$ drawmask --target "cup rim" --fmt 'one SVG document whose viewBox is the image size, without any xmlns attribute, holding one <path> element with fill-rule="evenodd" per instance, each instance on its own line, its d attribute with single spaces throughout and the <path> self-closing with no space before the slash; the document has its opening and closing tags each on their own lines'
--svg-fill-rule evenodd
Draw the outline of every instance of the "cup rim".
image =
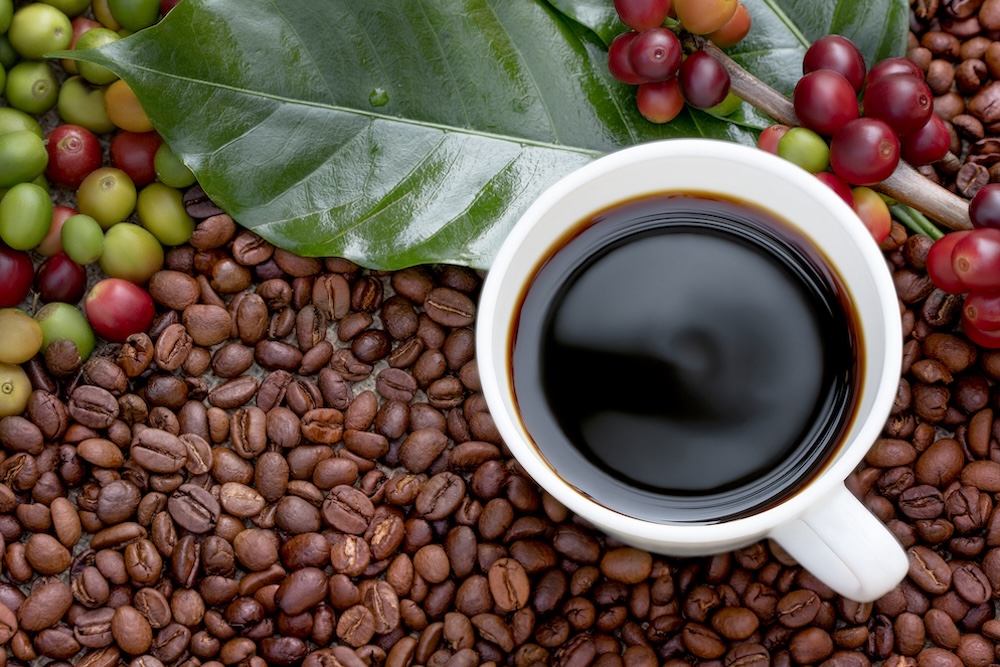
<svg viewBox="0 0 1000 667">
<path fill-rule="evenodd" d="M 539 195 L 522 214 L 503 243 L 486 275 L 479 302 L 476 338 L 477 358 L 483 392 L 499 432 L 516 460 L 531 478 L 573 512 L 601 527 L 612 527 L 616 533 L 663 544 L 694 545 L 765 535 L 776 526 L 793 519 L 821 501 L 845 481 L 880 434 L 895 398 L 902 357 L 902 329 L 896 306 L 898 299 L 885 259 L 870 234 L 845 201 L 813 175 L 795 165 L 766 151 L 725 141 L 708 139 L 669 139 L 632 146 L 601 157 L 563 177 Z M 734 161 L 780 178 L 784 187 L 795 187 L 843 221 L 852 220 L 842 226 L 870 271 L 878 301 L 883 304 L 881 325 L 885 335 L 885 358 L 866 360 L 867 374 L 878 380 L 870 413 L 838 457 L 827 465 L 807 485 L 783 501 L 760 512 L 738 518 L 711 523 L 655 522 L 628 516 L 593 501 L 556 474 L 531 442 L 524 442 L 505 408 L 517 408 L 508 386 L 500 380 L 508 375 L 491 355 L 498 337 L 507 337 L 510 326 L 506 317 L 500 318 L 493 308 L 501 291 L 502 274 L 509 268 L 534 225 L 559 201 L 601 176 L 648 161 L 686 157 Z M 549 248 L 532 248 L 532 260 L 540 260 Z M 702 190 L 726 195 L 725 186 Z"/>
</svg>

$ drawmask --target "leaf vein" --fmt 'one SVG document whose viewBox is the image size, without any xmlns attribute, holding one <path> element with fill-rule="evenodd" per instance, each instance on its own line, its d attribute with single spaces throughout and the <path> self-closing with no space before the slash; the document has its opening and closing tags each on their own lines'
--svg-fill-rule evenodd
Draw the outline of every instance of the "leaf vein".
<svg viewBox="0 0 1000 667">
<path fill-rule="evenodd" d="M 273 0 L 269 4 L 273 7 L 276 15 L 281 16 L 288 28 L 293 34 L 316 71 L 321 73 L 322 69 L 308 46 L 295 26 L 281 11 L 281 6 Z M 333 98 L 333 91 L 329 88 L 329 83 L 324 77 L 319 77 L 323 82 L 324 88 L 330 98 Z"/>
<path fill-rule="evenodd" d="M 538 95 L 538 100 L 548 119 L 553 138 L 555 144 L 560 145 L 558 127 L 544 91 L 541 89 L 536 76 L 531 67 L 529 62 L 513 39 L 509 39 L 510 35 L 490 1 L 486 0 L 484 4 L 490 11 L 496 20 L 497 24 L 504 26 L 504 30 L 508 37 L 508 42 L 516 53 L 519 59 L 524 65 L 524 70 L 531 82 Z M 510 0 L 500 0 L 506 2 Z"/>
<path fill-rule="evenodd" d="M 776 16 L 785 24 L 789 31 L 804 47 L 808 47 L 810 42 L 798 27 L 778 4 L 775 0 L 763 0 L 764 4 L 773 11 Z"/>
<path fill-rule="evenodd" d="M 467 126 L 472 126 L 472 121 L 466 100 L 466 96 L 461 94 L 458 79 L 455 75 L 454 70 L 448 57 L 437 31 L 433 27 L 432 23 L 426 9 L 424 2 L 418 2 L 417 4 L 433 38 L 435 44 L 443 62 L 449 73 L 451 79 L 459 93 L 452 98 L 457 97 L 461 105 L 464 118 Z"/>
</svg>

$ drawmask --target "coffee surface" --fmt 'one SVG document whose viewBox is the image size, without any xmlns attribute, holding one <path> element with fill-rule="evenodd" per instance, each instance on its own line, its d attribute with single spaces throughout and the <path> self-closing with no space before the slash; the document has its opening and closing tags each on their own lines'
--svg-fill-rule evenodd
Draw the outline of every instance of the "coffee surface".
<svg viewBox="0 0 1000 667">
<path fill-rule="evenodd" d="M 564 479 L 609 507 L 633 516 L 684 521 L 712 521 L 746 512 L 790 494 L 828 460 L 850 411 L 853 368 L 852 326 L 841 303 L 842 294 L 820 256 L 786 226 L 761 211 L 735 202 L 692 197 L 657 197 L 628 203 L 605 212 L 558 250 L 541 269 L 526 294 L 515 339 L 514 389 L 525 426 L 550 464 Z"/>
</svg>

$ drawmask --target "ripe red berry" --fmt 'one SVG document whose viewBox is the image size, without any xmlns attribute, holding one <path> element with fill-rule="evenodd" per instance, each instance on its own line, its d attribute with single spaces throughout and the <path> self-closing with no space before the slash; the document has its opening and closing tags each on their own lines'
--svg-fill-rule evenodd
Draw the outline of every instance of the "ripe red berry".
<svg viewBox="0 0 1000 667">
<path fill-rule="evenodd" d="M 916 63 L 904 57 L 893 57 L 884 59 L 876 63 L 869 71 L 866 77 L 865 86 L 869 86 L 877 79 L 891 74 L 902 73 L 909 74 L 921 80 L 924 78 L 923 72 Z"/>
<path fill-rule="evenodd" d="M 665 28 L 653 28 L 639 33 L 632 41 L 629 51 L 629 61 L 634 72 L 639 76 L 649 81 L 663 81 L 676 75 L 682 59 L 682 48 L 679 40 L 671 31 Z"/>
<path fill-rule="evenodd" d="M 982 187 L 971 200 L 969 212 L 971 221 L 974 227 L 981 228 L 989 227 L 1000 228 L 1000 183 L 991 183 Z"/>
<path fill-rule="evenodd" d="M 1000 293 L 989 291 L 973 291 L 968 294 L 964 302 L 962 316 L 970 324 L 983 331 L 995 332 L 1000 331 Z"/>
<path fill-rule="evenodd" d="M 808 49 L 803 59 L 803 74 L 823 69 L 836 71 L 847 79 L 856 93 L 860 91 L 865 79 L 866 69 L 863 56 L 857 46 L 849 39 L 840 35 L 827 35 L 815 41 Z"/>
<path fill-rule="evenodd" d="M 668 14 L 671 6 L 671 0 L 614 0 L 615 9 L 622 21 L 631 28 L 638 31 L 644 30 L 662 25 Z"/>
<path fill-rule="evenodd" d="M 0 242 L 0 307 L 13 307 L 19 305 L 22 300 L 26 298 L 31 287 L 34 276 L 34 267 L 30 256 L 26 251 L 14 250 Z"/>
<path fill-rule="evenodd" d="M 830 145 L 830 163 L 834 171 L 852 185 L 874 185 L 889 177 L 895 169 L 899 160 L 900 145 L 897 137 L 891 128 L 883 121 L 872 118 L 857 118 L 844 125 L 833 135 Z"/>
<path fill-rule="evenodd" d="M 971 232 L 967 230 L 963 230 L 949 233 L 934 242 L 929 249 L 926 260 L 926 267 L 928 276 L 937 288 L 952 294 L 961 294 L 969 290 L 954 270 L 952 262 L 952 254 L 956 244 Z"/>
<path fill-rule="evenodd" d="M 781 124 L 774 124 L 762 130 L 758 137 L 757 145 L 759 149 L 778 155 L 778 143 L 783 136 L 790 130 L 789 126 Z"/>
<path fill-rule="evenodd" d="M 864 94 L 863 101 L 864 115 L 885 121 L 901 137 L 918 130 L 926 124 L 933 113 L 933 94 L 924 80 L 904 73 L 898 73 L 881 76 L 870 84 Z"/>
<path fill-rule="evenodd" d="M 729 74 L 721 62 L 707 52 L 700 50 L 689 55 L 682 63 L 678 75 L 681 91 L 688 104 L 699 109 L 708 109 L 722 102 L 728 94 L 731 84 Z"/>
<path fill-rule="evenodd" d="M 956 242 L 951 254 L 952 267 L 956 275 L 969 291 L 980 290 L 995 290 L 1000 283 L 1000 229 L 992 228 L 975 228 Z"/>
<path fill-rule="evenodd" d="M 632 68 L 628 55 L 631 44 L 638 33 L 630 31 L 616 36 L 609 46 L 608 55 L 608 67 L 610 72 L 618 81 L 630 85 L 637 85 L 646 81 L 637 75 Z"/>
<path fill-rule="evenodd" d="M 901 138 L 901 157 L 915 167 L 932 163 L 944 158 L 950 148 L 951 138 L 944 122 L 938 115 L 932 114 L 923 127 Z"/>
<path fill-rule="evenodd" d="M 159 134 L 154 131 L 139 133 L 119 130 L 111 140 L 109 152 L 112 166 L 117 167 L 129 175 L 135 186 L 141 187 L 150 183 L 156 179 L 156 172 L 154 164 L 154 157 L 157 150 L 163 141 Z"/>
<path fill-rule="evenodd" d="M 87 281 L 86 270 L 71 259 L 64 252 L 60 252 L 45 260 L 40 266 L 35 278 L 35 285 L 41 299 L 46 302 L 63 302 L 73 304 L 77 303 L 84 295 Z"/>
<path fill-rule="evenodd" d="M 45 172 L 46 177 L 55 184 L 70 189 L 76 189 L 87 175 L 102 165 L 103 155 L 102 148 L 98 139 L 91 131 L 81 126 L 70 124 L 64 124 L 56 127 L 47 135 L 46 148 L 49 157 Z"/>
<path fill-rule="evenodd" d="M 818 179 L 829 187 L 850 206 L 854 208 L 854 196 L 851 188 L 849 184 L 836 174 L 831 172 L 820 172 L 815 175 Z"/>
<path fill-rule="evenodd" d="M 650 122 L 660 124 L 668 122 L 674 119 L 684 107 L 684 102 L 676 77 L 665 81 L 644 83 L 639 86 L 636 95 L 636 102 L 639 112 Z"/>
<path fill-rule="evenodd" d="M 850 83 L 843 75 L 831 70 L 817 70 L 804 75 L 796 84 L 793 94 L 793 102 L 796 115 L 803 126 L 820 134 L 829 136 L 859 115 L 856 94 Z"/>
<path fill-rule="evenodd" d="M 139 286 L 131 282 L 116 278 L 106 278 L 95 284 L 87 295 L 84 305 L 88 320 L 96 333 L 111 342 L 124 342 L 130 335 L 147 330 L 155 317 L 154 304 L 149 294 Z"/>
</svg>

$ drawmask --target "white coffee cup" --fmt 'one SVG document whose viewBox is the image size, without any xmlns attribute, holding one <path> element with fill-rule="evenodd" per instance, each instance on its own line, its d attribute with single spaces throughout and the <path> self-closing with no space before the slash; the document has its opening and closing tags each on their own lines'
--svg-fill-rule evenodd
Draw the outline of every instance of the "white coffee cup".
<svg viewBox="0 0 1000 667">
<path fill-rule="evenodd" d="M 858 217 L 839 196 L 808 172 L 765 151 L 721 141 L 682 139 L 642 144 L 602 157 L 559 180 L 530 205 L 504 242 L 487 275 L 481 295 L 476 328 L 477 361 L 484 394 L 499 432 L 515 458 L 536 482 L 576 514 L 624 542 L 658 553 L 682 556 L 720 553 L 770 538 L 837 593 L 861 603 L 877 599 L 897 585 L 908 571 L 907 555 L 887 528 L 848 491 L 844 482 L 879 436 L 896 395 L 901 368 L 902 336 L 897 296 L 883 255 Z M 607 207 L 642 197 L 675 192 L 709 193 L 759 206 L 789 223 L 814 243 L 840 276 L 854 307 L 865 364 L 853 420 L 834 455 L 804 486 L 788 498 L 749 516 L 709 524 L 642 520 L 611 509 L 564 480 L 545 459 L 520 420 L 511 380 L 513 326 L 525 291 L 542 261 L 563 243 L 567 232 Z"/>
</svg>

